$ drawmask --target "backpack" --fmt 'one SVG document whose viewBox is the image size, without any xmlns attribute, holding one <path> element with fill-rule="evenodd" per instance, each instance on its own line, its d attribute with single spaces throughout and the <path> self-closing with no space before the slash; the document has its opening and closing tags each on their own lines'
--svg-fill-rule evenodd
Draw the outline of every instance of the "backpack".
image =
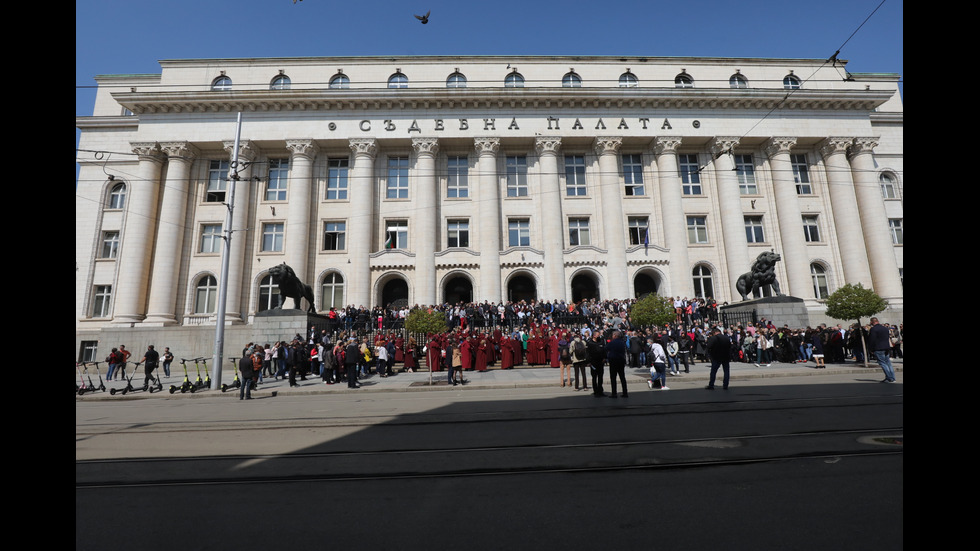
<svg viewBox="0 0 980 551">
<path fill-rule="evenodd" d="M 587 350 L 585 344 L 580 340 L 575 341 L 573 346 L 575 355 L 580 361 L 586 358 L 586 354 Z"/>
</svg>

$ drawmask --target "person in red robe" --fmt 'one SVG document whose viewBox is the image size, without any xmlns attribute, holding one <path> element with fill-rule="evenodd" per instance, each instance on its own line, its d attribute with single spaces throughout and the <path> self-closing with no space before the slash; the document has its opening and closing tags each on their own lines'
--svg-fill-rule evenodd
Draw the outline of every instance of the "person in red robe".
<svg viewBox="0 0 980 551">
<path fill-rule="evenodd" d="M 414 338 L 410 338 L 406 346 L 404 358 L 405 369 L 409 372 L 414 372 L 417 368 L 416 355 L 415 357 L 417 345 Z"/>
<path fill-rule="evenodd" d="M 547 365 L 547 342 L 544 336 L 540 332 L 536 336 L 536 340 L 534 348 L 535 358 L 534 365 Z"/>
<path fill-rule="evenodd" d="M 475 366 L 477 371 L 482 372 L 487 371 L 487 362 L 488 354 L 487 350 L 489 345 L 485 338 L 481 338 L 476 351 Z"/>
<path fill-rule="evenodd" d="M 461 353 L 462 367 L 464 371 L 472 371 L 473 369 L 472 361 L 473 355 L 472 347 L 473 345 L 471 337 L 467 337 L 460 346 Z"/>
<path fill-rule="evenodd" d="M 441 351 L 442 349 L 438 337 L 434 335 L 432 335 L 427 344 L 427 365 L 430 371 L 437 372 L 441 370 Z"/>
<path fill-rule="evenodd" d="M 510 343 L 513 350 L 514 366 L 520 366 L 524 364 L 524 344 L 519 334 L 515 334 L 515 338 L 511 339 Z"/>
<path fill-rule="evenodd" d="M 560 364 L 559 341 L 553 332 L 549 332 L 549 336 L 547 344 L 548 353 L 550 361 L 550 366 L 553 368 L 558 368 Z"/>
<path fill-rule="evenodd" d="M 501 370 L 513 369 L 514 365 L 514 352 L 511 339 L 505 335 L 500 342 L 501 356 Z"/>
<path fill-rule="evenodd" d="M 400 363 L 404 361 L 404 351 L 405 341 L 403 337 L 400 336 L 395 339 L 395 352 L 394 363 Z"/>
</svg>

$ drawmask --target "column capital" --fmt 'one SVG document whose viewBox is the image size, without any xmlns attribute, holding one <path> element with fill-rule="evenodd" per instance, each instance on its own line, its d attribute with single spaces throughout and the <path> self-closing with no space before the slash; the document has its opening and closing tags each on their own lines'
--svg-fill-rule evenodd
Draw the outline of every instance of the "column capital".
<svg viewBox="0 0 980 551">
<path fill-rule="evenodd" d="M 593 144 L 594 149 L 597 155 L 601 156 L 606 154 L 610 154 L 614 155 L 618 153 L 622 145 L 623 137 L 596 137 Z"/>
<path fill-rule="evenodd" d="M 665 136 L 655 138 L 653 146 L 653 150 L 656 155 L 666 152 L 671 153 L 676 153 L 677 148 L 682 144 L 682 137 L 669 137 Z"/>
<path fill-rule="evenodd" d="M 821 155 L 826 158 L 836 153 L 841 153 L 846 154 L 847 149 L 852 145 L 854 138 L 850 137 L 829 137 L 818 144 L 818 149 Z"/>
<path fill-rule="evenodd" d="M 500 145 L 500 138 L 492 137 L 480 137 L 478 138 L 474 138 L 474 146 L 478 155 L 495 155 L 498 153 Z"/>
<path fill-rule="evenodd" d="M 797 137 L 771 137 L 764 145 L 764 151 L 770 158 L 780 153 L 788 153 L 791 148 L 797 144 Z"/>
<path fill-rule="evenodd" d="M 373 158 L 377 155 L 377 140 L 373 138 L 349 138 L 349 147 L 355 154 L 355 156 L 367 156 Z"/>
<path fill-rule="evenodd" d="M 200 151 L 197 147 L 186 141 L 177 141 L 173 142 L 164 142 L 160 143 L 160 148 L 171 160 L 178 159 L 186 161 L 190 161 L 199 156 Z"/>
<path fill-rule="evenodd" d="M 734 147 L 738 145 L 740 140 L 738 137 L 722 136 L 713 138 L 709 145 L 709 150 L 715 158 L 723 154 L 731 151 Z"/>
<path fill-rule="evenodd" d="M 319 153 L 319 147 L 313 139 L 286 139 L 286 147 L 290 152 L 293 157 L 305 157 L 311 160 Z"/>
<path fill-rule="evenodd" d="M 438 138 L 416 137 L 412 139 L 412 146 L 418 156 L 424 155 L 433 156 L 438 152 L 439 146 Z"/>
<path fill-rule="evenodd" d="M 850 149 L 851 156 L 863 153 L 871 153 L 879 144 L 879 137 L 859 137 L 854 139 Z"/>
<path fill-rule="evenodd" d="M 157 142 L 131 142 L 130 145 L 133 152 L 139 157 L 140 161 L 152 161 L 160 163 L 163 161 L 160 146 Z"/>
<path fill-rule="evenodd" d="M 555 136 L 550 136 L 548 137 L 537 137 L 535 140 L 535 148 L 539 155 L 548 153 L 556 156 L 561 146 L 561 137 Z"/>
<path fill-rule="evenodd" d="M 239 150 L 238 152 L 239 160 L 245 162 L 250 162 L 259 156 L 260 152 L 256 144 L 250 140 L 241 140 L 239 143 Z M 223 143 L 224 149 L 232 154 L 234 158 L 234 141 L 225 141 Z"/>
</svg>

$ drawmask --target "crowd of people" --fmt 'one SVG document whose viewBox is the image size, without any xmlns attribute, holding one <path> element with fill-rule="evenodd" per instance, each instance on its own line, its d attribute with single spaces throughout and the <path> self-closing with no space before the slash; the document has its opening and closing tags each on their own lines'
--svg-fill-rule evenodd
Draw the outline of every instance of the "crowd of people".
<svg viewBox="0 0 980 551">
<path fill-rule="evenodd" d="M 249 343 L 243 351 L 241 366 L 253 380 L 288 378 L 291 387 L 310 377 L 319 377 L 324 384 L 346 383 L 349 388 L 360 388 L 359 379 L 373 374 L 385 378 L 397 370 L 412 372 L 424 367 L 434 372 L 446 371 L 448 384 L 460 384 L 462 371 L 484 372 L 490 369 L 510 369 L 523 365 L 560 368 L 560 385 L 604 395 L 602 382 L 605 365 L 610 369 L 612 397 L 618 394 L 615 380 L 619 379 L 622 396 L 628 396 L 623 371 L 626 367 L 651 369 L 650 388 L 668 389 L 667 376 L 681 376 L 697 363 L 712 363 L 712 389 L 716 369 L 724 363 L 739 362 L 768 365 L 774 362 L 828 364 L 865 360 L 861 337 L 867 341 L 872 324 L 858 330 L 857 324 L 800 328 L 778 327 L 770 320 L 725 326 L 717 323 L 717 307 L 701 307 L 701 302 L 676 298 L 675 303 L 676 320 L 661 327 L 635 327 L 628 316 L 632 300 L 590 301 L 569 304 L 559 301 L 435 306 L 425 308 L 446 314 L 447 331 L 415 337 L 385 319 L 405 319 L 412 309 L 377 309 L 376 325 L 362 328 L 355 322 L 348 327 L 347 320 L 360 318 L 360 308 L 343 311 L 343 326 L 311 327 L 308 335 L 270 344 Z M 888 357 L 901 357 L 902 327 L 885 325 Z M 243 399 L 248 394 L 243 385 Z"/>
</svg>

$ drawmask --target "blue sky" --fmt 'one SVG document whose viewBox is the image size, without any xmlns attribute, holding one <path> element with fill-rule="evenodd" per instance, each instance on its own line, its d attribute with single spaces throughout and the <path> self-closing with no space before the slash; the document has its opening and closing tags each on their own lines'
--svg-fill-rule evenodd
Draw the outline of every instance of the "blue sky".
<svg viewBox="0 0 980 551">
<path fill-rule="evenodd" d="M 546 0 L 464 2 L 457 0 L 373 0 L 369 1 L 287 0 L 171 0 L 164 2 L 140 0 L 76 0 L 76 116 L 92 114 L 95 74 L 159 73 L 160 59 L 358 55 L 590 55 L 750 57 L 827 59 L 839 48 L 839 58 L 849 60 L 849 72 L 903 73 L 903 1 L 893 0 L 824 0 L 817 2 L 766 0 L 692 0 L 667 2 L 623 0 L 580 3 Z M 422 26 L 413 16 L 431 10 L 430 23 Z"/>
</svg>

